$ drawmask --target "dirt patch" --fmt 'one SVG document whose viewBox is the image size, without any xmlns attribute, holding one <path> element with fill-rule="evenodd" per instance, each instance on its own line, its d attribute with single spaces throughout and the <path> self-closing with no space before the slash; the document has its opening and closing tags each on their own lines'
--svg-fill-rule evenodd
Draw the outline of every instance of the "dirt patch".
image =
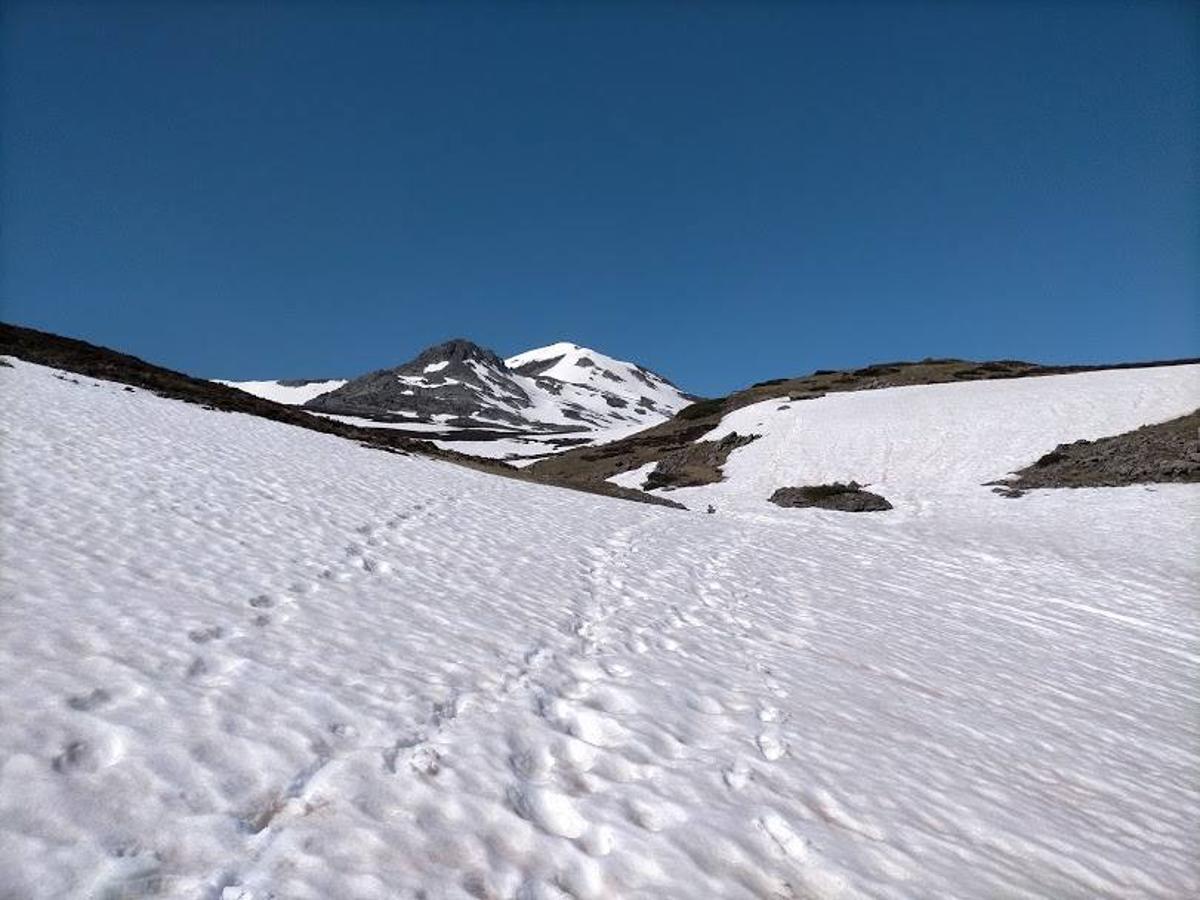
<svg viewBox="0 0 1200 900">
<path fill-rule="evenodd" d="M 855 480 L 845 484 L 837 482 L 828 484 L 794 487 L 781 487 L 772 494 L 769 501 L 779 506 L 787 508 L 813 508 L 849 512 L 887 511 L 893 508 L 892 504 L 880 495 L 865 490 Z"/>
<path fill-rule="evenodd" d="M 740 435 L 732 433 L 718 441 L 704 441 L 690 444 L 665 456 L 649 474 L 642 486 L 644 490 L 667 489 L 698 486 L 718 482 L 723 479 L 722 467 L 732 451 L 757 439 L 760 435 Z"/>
<path fill-rule="evenodd" d="M 1018 496 L 1026 490 L 1040 488 L 1122 486 L 1134 484 L 1200 482 L 1200 409 L 1189 414 L 1166 422 L 1144 426 L 1129 432 L 1092 441 L 1084 440 L 1059 445 L 1013 476 L 996 482 L 996 491 L 1006 496 Z"/>
</svg>

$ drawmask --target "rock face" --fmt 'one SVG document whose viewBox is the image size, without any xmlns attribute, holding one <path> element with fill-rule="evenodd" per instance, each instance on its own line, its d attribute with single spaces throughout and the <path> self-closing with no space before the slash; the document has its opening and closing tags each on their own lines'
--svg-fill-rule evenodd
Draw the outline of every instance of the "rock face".
<svg viewBox="0 0 1200 900">
<path fill-rule="evenodd" d="M 664 457 L 649 474 L 643 484 L 643 490 L 664 489 L 698 486 L 722 481 L 723 476 L 722 467 L 733 450 L 757 439 L 760 435 L 740 435 L 732 433 L 717 441 L 703 441 L 691 444 Z"/>
<path fill-rule="evenodd" d="M 437 417 L 450 424 L 478 425 L 481 419 L 507 425 L 525 425 L 528 418 L 520 414 L 534 405 L 529 393 L 513 378 L 502 360 L 493 352 L 464 339 L 455 339 L 427 349 L 414 359 L 397 367 L 368 373 L 308 402 L 306 408 L 322 412 L 397 421 L 432 421 Z"/>
<path fill-rule="evenodd" d="M 1010 478 L 998 482 L 997 492 L 1012 497 L 1032 488 L 1120 486 L 1145 483 L 1200 482 L 1200 409 L 1192 413 L 1166 422 L 1150 425 L 1122 434 L 1091 441 L 1081 440 L 1068 444 L 1062 444 Z"/>
<path fill-rule="evenodd" d="M 781 507 L 810 507 L 836 511 L 853 512 L 883 511 L 893 509 L 892 504 L 880 495 L 866 491 L 855 480 L 846 484 L 835 482 L 831 484 L 794 487 L 781 487 L 774 492 L 768 500 Z"/>
</svg>

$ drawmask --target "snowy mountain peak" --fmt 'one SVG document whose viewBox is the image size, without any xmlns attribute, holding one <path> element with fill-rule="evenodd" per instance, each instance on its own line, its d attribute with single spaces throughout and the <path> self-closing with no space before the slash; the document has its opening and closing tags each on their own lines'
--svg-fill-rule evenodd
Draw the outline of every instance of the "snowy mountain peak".
<svg viewBox="0 0 1200 900">
<path fill-rule="evenodd" d="M 669 380 L 640 365 L 616 359 L 587 347 L 568 342 L 560 342 L 531 350 L 510 357 L 504 361 L 509 369 L 525 375 L 549 377 L 564 382 L 601 387 L 614 391 L 613 385 L 620 385 L 627 390 L 635 390 L 642 396 L 647 390 L 671 393 L 684 396 Z"/>
<path fill-rule="evenodd" d="M 656 425 L 690 402 L 690 398 L 664 378 L 640 366 L 570 342 L 560 342 L 502 359 L 490 350 L 460 337 L 429 348 L 412 360 L 394 368 L 369 373 L 310 399 L 303 405 L 316 412 L 440 430 L 461 441 L 465 432 L 514 432 L 537 435 L 588 434 L 585 442 Z"/>
</svg>

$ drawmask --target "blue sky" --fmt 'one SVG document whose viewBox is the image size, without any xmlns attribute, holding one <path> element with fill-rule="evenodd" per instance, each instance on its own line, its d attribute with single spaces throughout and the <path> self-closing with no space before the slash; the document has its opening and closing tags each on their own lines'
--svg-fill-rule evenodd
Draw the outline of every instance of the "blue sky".
<svg viewBox="0 0 1200 900">
<path fill-rule="evenodd" d="M 234 378 L 351 375 L 407 360 L 425 345 L 460 334 L 507 353 L 565 338 L 650 365 L 697 393 L 722 393 L 757 380 L 831 367 L 934 355 L 1088 362 L 1174 357 L 1199 354 L 1198 5 L 1186 3 L 427 3 L 9 3 L 3 13 L 0 299 L 2 318 L 106 344 L 197 375 Z"/>
</svg>

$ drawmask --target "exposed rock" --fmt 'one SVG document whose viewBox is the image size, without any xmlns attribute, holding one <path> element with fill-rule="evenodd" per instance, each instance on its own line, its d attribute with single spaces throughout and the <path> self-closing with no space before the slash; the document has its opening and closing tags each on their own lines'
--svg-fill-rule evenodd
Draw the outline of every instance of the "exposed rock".
<svg viewBox="0 0 1200 900">
<path fill-rule="evenodd" d="M 892 504 L 880 495 L 866 491 L 855 480 L 845 484 L 837 482 L 830 484 L 794 487 L 781 487 L 774 492 L 768 500 L 781 507 L 808 507 L 847 512 L 885 511 L 893 508 Z"/>
<path fill-rule="evenodd" d="M 721 468 L 732 451 L 757 439 L 760 435 L 740 435 L 732 433 L 717 441 L 703 441 L 688 445 L 665 456 L 649 474 L 643 484 L 643 490 L 665 489 L 696 486 L 718 482 L 724 478 Z"/>
<path fill-rule="evenodd" d="M 493 352 L 464 339 L 455 339 L 427 349 L 411 361 L 395 368 L 376 371 L 360 377 L 305 404 L 306 408 L 328 413 L 401 421 L 392 411 L 404 410 L 412 420 L 431 421 L 435 415 L 468 419 L 474 414 L 486 414 L 487 418 L 519 426 L 529 424 L 519 411 L 531 408 L 533 401 L 522 385 L 514 379 L 503 361 Z"/>
<path fill-rule="evenodd" d="M 1080 440 L 1070 444 L 1061 444 L 1012 476 L 995 483 L 1006 497 L 1035 488 L 1120 486 L 1145 483 L 1200 482 L 1200 408 L 1192 413 L 1167 422 L 1144 426 L 1133 431 L 1092 441 Z"/>
</svg>

